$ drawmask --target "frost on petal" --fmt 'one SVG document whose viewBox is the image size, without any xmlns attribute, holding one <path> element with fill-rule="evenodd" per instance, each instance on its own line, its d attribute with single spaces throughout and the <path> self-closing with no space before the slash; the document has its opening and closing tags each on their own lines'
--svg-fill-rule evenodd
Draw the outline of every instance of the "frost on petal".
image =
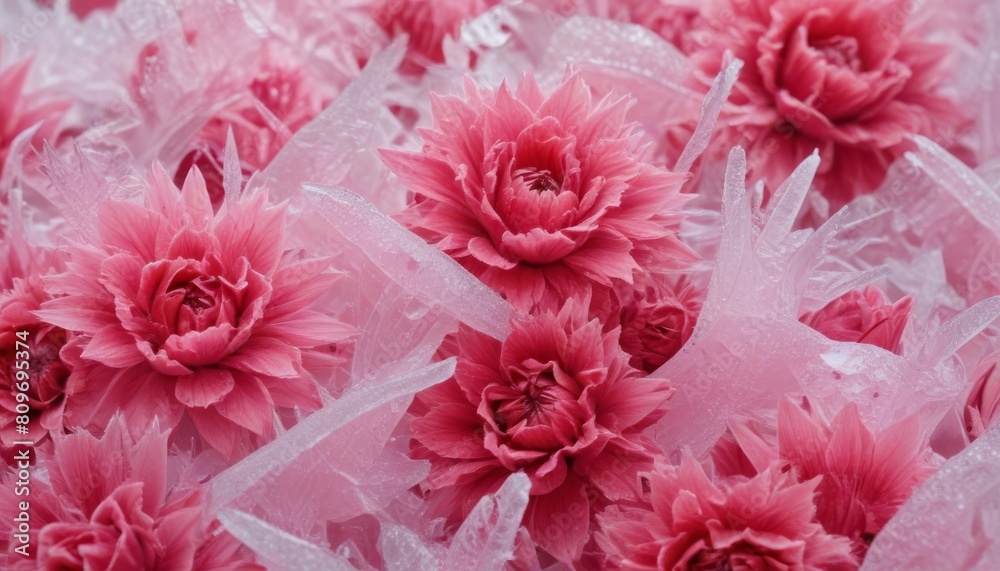
<svg viewBox="0 0 1000 571">
<path fill-rule="evenodd" d="M 947 461 L 938 472 L 919 487 L 872 543 L 862 569 L 868 571 L 887 569 L 948 569 L 981 570 L 992 569 L 1000 556 L 1000 491 L 996 476 L 1000 471 L 1000 427 L 994 426 L 961 453 Z"/>
</svg>

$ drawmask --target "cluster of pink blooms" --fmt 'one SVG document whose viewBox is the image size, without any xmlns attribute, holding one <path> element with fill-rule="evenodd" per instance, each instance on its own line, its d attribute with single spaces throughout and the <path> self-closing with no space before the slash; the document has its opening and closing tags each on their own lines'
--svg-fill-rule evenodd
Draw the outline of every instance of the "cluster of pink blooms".
<svg viewBox="0 0 1000 571">
<path fill-rule="evenodd" d="M 571 569 L 985 569 L 1000 553 L 1000 422 L 1000 111 L 1000 7 L 990 0 L 408 0 L 82 1 L 0 0 L 0 453 L 0 567 L 15 569 L 209 570 L 278 568 L 544 570 Z"/>
</svg>

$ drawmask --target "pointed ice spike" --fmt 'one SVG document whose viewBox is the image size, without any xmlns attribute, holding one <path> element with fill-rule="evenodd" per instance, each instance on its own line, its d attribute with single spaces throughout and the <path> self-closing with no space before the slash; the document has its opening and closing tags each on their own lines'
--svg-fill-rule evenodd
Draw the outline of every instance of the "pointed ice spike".
<svg viewBox="0 0 1000 571">
<path fill-rule="evenodd" d="M 927 336 L 919 352 L 918 362 L 929 367 L 933 367 L 951 355 L 1000 317 L 1000 295 L 983 300 L 959 314 Z"/>
<path fill-rule="evenodd" d="M 496 493 L 482 498 L 475 507 L 457 532 L 452 542 L 447 555 L 440 568 L 447 571 L 461 571 L 467 569 L 475 569 L 483 571 L 501 571 L 506 563 L 513 555 L 513 547 L 529 498 L 531 483 L 527 475 L 519 472 L 510 476 Z"/>
<path fill-rule="evenodd" d="M 266 563 L 269 569 L 277 569 L 303 571 L 354 571 L 355 567 L 342 557 L 332 552 L 272 526 L 253 516 L 236 510 L 224 510 L 218 514 L 218 519 L 226 530 L 256 553 L 260 562 Z"/>
<path fill-rule="evenodd" d="M 996 234 L 1000 217 L 1000 196 L 983 180 L 967 166 L 931 140 L 919 136 L 914 139 L 919 151 L 910 155 L 916 165 L 935 181 L 942 190 L 952 195 L 979 222 L 986 228 L 992 229 Z"/>
<path fill-rule="evenodd" d="M 790 233 L 793 227 L 820 163 L 818 152 L 814 152 L 799 165 L 792 174 L 781 186 L 773 198 L 776 202 L 773 209 L 769 208 L 770 213 L 766 224 L 758 240 L 756 249 L 758 253 L 763 252 L 765 248 L 776 249 L 784 238 Z"/>
<path fill-rule="evenodd" d="M 885 266 L 879 266 L 860 272 L 820 272 L 816 274 L 816 280 L 811 281 L 804 296 L 809 298 L 824 302 L 829 302 L 852 290 L 861 288 L 867 285 L 886 278 L 889 274 L 889 268 Z"/>
<path fill-rule="evenodd" d="M 343 236 L 363 250 L 375 265 L 393 280 L 428 303 L 435 302 L 462 322 L 499 340 L 504 340 L 510 331 L 510 322 L 516 315 L 513 307 L 447 255 L 414 234 L 354 193 L 341 188 L 305 185 L 305 194 L 324 219 Z"/>
<path fill-rule="evenodd" d="M 876 571 L 904 569 L 918 571 L 963 570 L 993 570 L 1000 559 L 1000 487 L 997 476 L 1000 472 L 1000 425 L 995 425 L 963 451 L 946 462 L 938 472 L 918 487 L 913 494 L 875 538 L 861 567 L 861 571 Z"/>
<path fill-rule="evenodd" d="M 383 105 L 383 97 L 387 86 L 406 51 L 406 37 L 401 36 L 372 59 L 354 82 L 347 86 L 334 103 L 296 133 L 261 173 L 261 179 L 271 190 L 271 197 L 278 202 L 296 196 L 304 182 L 316 182 L 326 184 L 339 184 L 350 169 L 351 159 L 364 146 L 375 126 Z"/>
<path fill-rule="evenodd" d="M 722 211 L 724 226 L 718 261 L 710 281 L 708 297 L 719 302 L 704 307 L 695 330 L 694 336 L 707 327 L 740 290 L 741 269 L 744 261 L 749 262 L 752 255 L 750 244 L 750 212 L 745 185 L 746 171 L 746 155 L 742 148 L 736 147 L 730 152 L 723 194 Z"/>
<path fill-rule="evenodd" d="M 242 189 L 242 169 L 231 125 L 228 130 L 227 135 L 224 156 L 223 179 L 223 184 L 226 208 L 231 211 L 239 200 Z"/>
<path fill-rule="evenodd" d="M 454 373 L 455 359 L 451 358 L 404 375 L 394 376 L 381 382 L 377 379 L 361 384 L 355 389 L 311 415 L 285 433 L 281 438 L 269 443 L 216 476 L 211 482 L 211 496 L 208 513 L 214 513 L 234 500 L 272 471 L 285 467 L 289 462 L 314 446 L 335 431 L 357 417 L 395 399 L 407 396 L 446 380 Z"/>
<path fill-rule="evenodd" d="M 672 171 L 680 173 L 689 172 L 694 162 L 707 147 L 719 115 L 728 98 L 742 68 L 744 62 L 735 58 L 715 79 L 703 102 L 697 126 Z"/>
</svg>

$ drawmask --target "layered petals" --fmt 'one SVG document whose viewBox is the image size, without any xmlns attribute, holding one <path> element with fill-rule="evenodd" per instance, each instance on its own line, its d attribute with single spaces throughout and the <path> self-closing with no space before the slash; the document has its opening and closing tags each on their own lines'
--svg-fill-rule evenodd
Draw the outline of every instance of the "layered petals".
<svg viewBox="0 0 1000 571">
<path fill-rule="evenodd" d="M 653 268 L 677 269 L 695 257 L 675 236 L 679 220 L 679 188 L 686 178 L 643 162 L 643 149 L 630 124 L 625 124 L 626 99 L 593 101 L 590 90 L 578 74 L 570 75 L 546 98 L 530 73 L 526 75 L 514 91 L 505 83 L 494 93 L 481 92 L 471 79 L 467 80 L 465 97 L 434 97 L 433 102 L 435 129 L 421 132 L 425 142 L 422 154 L 382 149 L 383 162 L 419 197 L 400 217 L 410 228 L 442 249 L 521 309 L 557 310 L 561 299 L 606 292 L 616 283 L 632 283 L 634 275 Z"/>
<path fill-rule="evenodd" d="M 569 564 L 580 559 L 592 528 L 591 514 L 605 502 L 636 499 L 642 494 L 635 473 L 652 468 L 653 449 L 640 433 L 660 417 L 673 390 L 661 381 L 640 378 L 618 345 L 617 331 L 603 333 L 598 321 L 585 319 L 585 308 L 571 302 L 558 314 L 545 313 L 517 325 L 504 343 L 463 327 L 458 336 L 458 362 L 455 377 L 418 395 L 412 408 L 413 456 L 431 460 L 432 471 L 425 485 L 437 510 L 455 523 L 469 511 L 482 494 L 496 488 L 510 472 L 524 471 L 532 479 L 531 496 L 524 522 L 536 542 L 552 556 Z"/>
<path fill-rule="evenodd" d="M 98 287 L 75 280 L 70 273 L 50 277 L 47 287 L 57 298 L 42 304 L 37 314 L 48 323 L 69 325 L 83 334 L 71 353 L 80 370 L 74 377 L 67 415 L 78 426 L 101 426 L 118 407 L 134 426 L 146 426 L 156 417 L 171 427 L 187 412 L 208 441 L 227 455 L 235 454 L 234 442 L 262 442 L 274 435 L 275 402 L 308 410 L 319 406 L 317 387 L 303 364 L 303 352 L 345 341 L 352 331 L 332 317 L 309 306 L 332 284 L 328 260 L 302 261 L 288 266 L 284 254 L 284 205 L 269 207 L 265 190 L 213 215 L 205 179 L 195 170 L 180 190 L 157 167 L 147 180 L 145 204 L 111 200 L 100 209 L 101 244 L 73 247 L 74 273 L 95 274 Z M 290 327 L 301 317 L 306 329 L 297 333 Z M 228 430 L 245 435 L 238 439 L 219 436 Z M 83 317 L 74 308 L 95 307 Z"/>
</svg>

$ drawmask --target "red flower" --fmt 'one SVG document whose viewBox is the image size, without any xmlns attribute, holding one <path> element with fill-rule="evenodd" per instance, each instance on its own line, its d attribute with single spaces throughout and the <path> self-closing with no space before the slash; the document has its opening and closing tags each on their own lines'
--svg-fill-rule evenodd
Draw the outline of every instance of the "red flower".
<svg viewBox="0 0 1000 571">
<path fill-rule="evenodd" d="M 571 303 L 559 315 L 545 314 L 518 325 L 504 343 L 468 329 L 459 330 L 459 364 L 453 379 L 419 394 L 413 408 L 413 456 L 430 459 L 433 468 L 426 484 L 435 507 L 456 523 L 484 494 L 495 490 L 510 473 L 524 470 L 532 479 L 531 497 L 524 521 L 535 542 L 562 561 L 571 562 L 579 558 L 589 537 L 591 506 L 639 496 L 637 471 L 651 468 L 653 448 L 639 434 L 659 418 L 672 390 L 662 382 L 640 379 L 618 346 L 617 331 L 602 334 L 600 322 L 583 320 Z"/>
<path fill-rule="evenodd" d="M 703 299 L 702 293 L 688 283 L 682 282 L 673 287 L 669 287 L 655 283 L 650 280 L 641 288 L 629 291 L 621 302 L 621 347 L 632 356 L 630 363 L 633 367 L 651 373 L 661 366 L 677 353 L 690 337 L 695 327 Z"/>
<path fill-rule="evenodd" d="M 819 478 L 798 484 L 792 475 L 773 466 L 750 479 L 737 479 L 728 485 L 716 486 L 693 458 L 686 455 L 679 467 L 665 466 L 649 475 L 651 508 L 612 508 L 598 517 L 603 528 L 597 537 L 598 543 L 609 555 L 611 564 L 624 569 L 642 570 L 681 569 L 705 571 L 721 569 L 774 570 L 796 569 L 813 571 L 848 570 L 858 568 L 846 538 L 829 535 L 813 520 L 816 510 L 813 501 Z"/>
<path fill-rule="evenodd" d="M 805 313 L 799 318 L 802 322 L 833 340 L 874 345 L 895 353 L 899 353 L 901 337 L 913 307 L 914 299 L 913 295 L 904 297 L 894 304 L 889 304 L 884 293 L 877 286 L 869 285 L 860 290 L 853 290 L 834 300 L 818 311 Z"/>
<path fill-rule="evenodd" d="M 707 89 L 724 64 L 727 50 L 746 64 L 722 117 L 721 142 L 725 151 L 737 144 L 747 145 L 749 165 L 775 189 L 788 173 L 818 147 L 823 162 L 814 184 L 839 207 L 858 194 L 874 191 L 881 182 L 890 163 L 902 154 L 906 137 L 917 134 L 938 138 L 944 133 L 949 147 L 970 122 L 948 92 L 950 51 L 966 43 L 967 30 L 947 28 L 954 18 L 931 20 L 912 18 L 901 3 L 883 0 L 710 0 L 703 4 L 699 29 L 692 35 L 703 43 L 693 53 L 699 83 Z"/>
<path fill-rule="evenodd" d="M 184 156 L 174 176 L 174 183 L 181 186 L 192 167 L 197 166 L 204 175 L 213 206 L 217 211 L 224 199 L 223 174 L 225 147 L 228 133 L 231 128 L 244 179 L 265 168 L 284 146 L 293 134 L 317 116 L 332 98 L 332 94 L 308 75 L 303 64 L 288 50 L 282 50 L 276 43 L 267 43 L 259 56 L 258 70 L 244 95 L 209 120 L 199 131 L 190 151 Z"/>
<path fill-rule="evenodd" d="M 65 390 L 71 371 L 59 356 L 69 334 L 63 329 L 44 322 L 33 314 L 50 298 L 43 290 L 41 277 L 33 275 L 23 280 L 15 280 L 13 289 L 0 294 L 0 408 L 5 409 L 0 421 L 0 441 L 5 446 L 12 446 L 15 440 L 33 440 L 37 446 L 46 439 L 49 431 L 61 432 L 63 427 L 62 417 L 66 402 Z M 27 396 L 30 437 L 16 434 L 18 395 L 23 391 Z M 20 383 L 17 375 L 20 370 L 26 374 L 21 376 L 27 383 L 27 391 L 18 390 Z M 27 336 L 18 336 L 23 331 Z M 18 342 L 25 344 L 19 347 Z"/>
<path fill-rule="evenodd" d="M 685 199 L 677 192 L 685 177 L 643 163 L 639 141 L 625 121 L 626 100 L 592 100 L 590 91 L 579 75 L 568 76 L 550 97 L 544 97 L 531 74 L 527 74 L 513 94 L 504 83 L 495 94 L 485 95 L 468 79 L 465 99 L 437 96 L 433 101 L 435 129 L 422 132 L 425 143 L 423 153 L 381 150 L 383 160 L 418 197 L 402 217 L 409 227 L 437 245 L 520 308 L 558 308 L 564 299 L 586 295 L 594 288 L 609 288 L 616 282 L 632 283 L 633 271 L 653 267 L 674 267 L 693 258 L 693 253 L 678 240 L 675 230 L 680 220 L 679 208 Z"/>
<path fill-rule="evenodd" d="M 297 253 L 284 251 L 285 205 L 268 206 L 266 190 L 214 215 L 203 179 L 195 169 L 180 191 L 158 167 L 147 182 L 145 205 L 127 201 L 111 201 L 101 206 L 99 244 L 74 246 L 68 272 L 48 278 L 48 288 L 63 296 L 44 303 L 38 314 L 45 322 L 82 334 L 62 354 L 75 363 L 66 414 L 73 425 L 101 427 L 119 407 L 132 427 L 148 426 L 155 417 L 171 428 L 187 413 L 209 444 L 227 456 L 253 447 L 273 436 L 275 406 L 313 409 L 320 405 L 316 384 L 303 362 L 330 360 L 329 346 L 348 337 L 350 329 L 330 316 L 309 307 L 339 276 L 327 271 L 329 259 L 297 259 Z"/>
<path fill-rule="evenodd" d="M 15 472 L 7 473 L 0 494 L 0 513 L 3 517 L 0 562 L 10 569 L 107 570 L 111 571 L 192 569 L 199 570 L 260 569 L 230 535 L 216 533 L 218 525 L 204 519 L 202 496 L 194 482 L 178 481 L 169 464 L 167 449 L 168 433 L 160 433 L 155 425 L 140 438 L 133 438 L 121 417 L 115 416 L 100 439 L 86 432 L 55 436 L 53 449 L 33 470 L 45 470 L 32 477 L 31 497 L 29 558 L 13 551 L 19 544 L 12 536 L 20 498 L 15 495 Z"/>
</svg>

